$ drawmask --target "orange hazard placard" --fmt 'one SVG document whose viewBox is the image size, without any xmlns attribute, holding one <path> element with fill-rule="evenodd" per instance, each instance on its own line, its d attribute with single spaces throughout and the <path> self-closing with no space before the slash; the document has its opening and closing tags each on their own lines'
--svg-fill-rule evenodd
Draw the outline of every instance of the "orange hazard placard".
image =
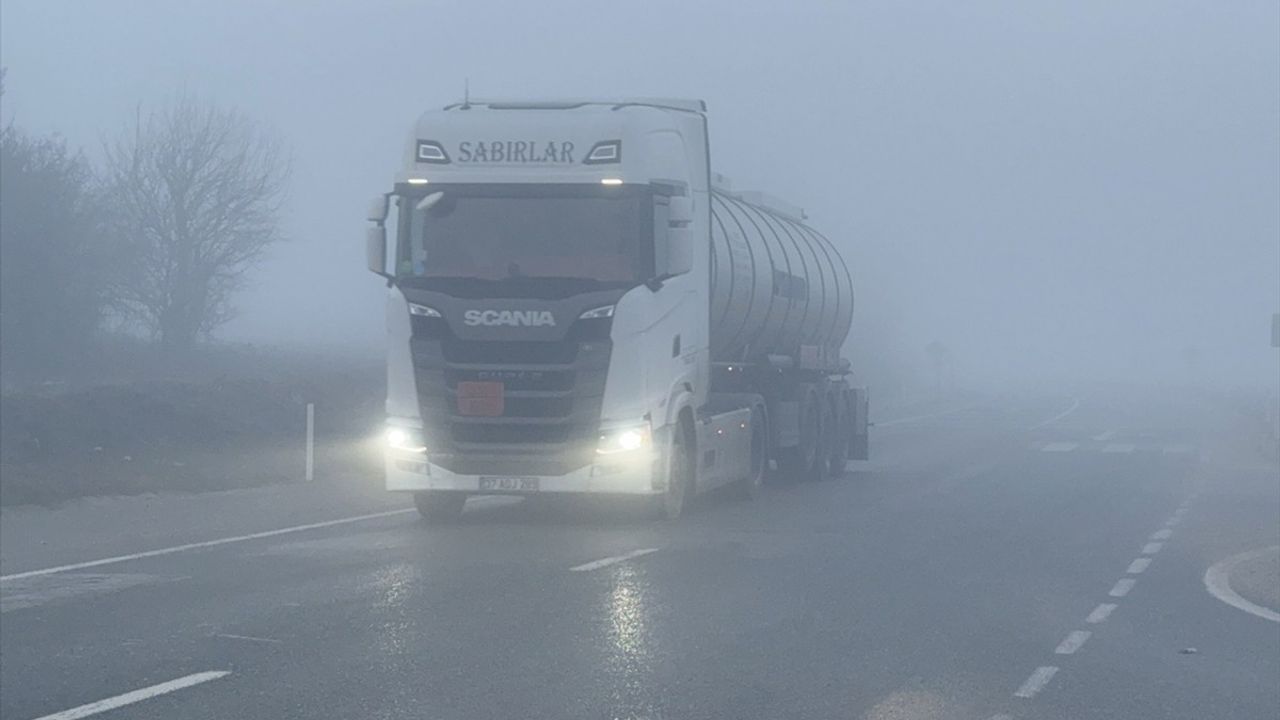
<svg viewBox="0 0 1280 720">
<path fill-rule="evenodd" d="M 501 416 L 504 412 L 504 383 L 498 382 L 461 381 L 457 383 L 456 394 L 459 414 L 467 416 L 477 416 L 492 417 Z"/>
</svg>

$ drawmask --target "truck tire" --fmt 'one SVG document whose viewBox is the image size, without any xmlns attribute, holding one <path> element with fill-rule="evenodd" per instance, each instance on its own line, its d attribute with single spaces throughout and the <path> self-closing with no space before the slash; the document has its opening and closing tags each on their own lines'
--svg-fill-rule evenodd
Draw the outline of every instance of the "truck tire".
<svg viewBox="0 0 1280 720">
<path fill-rule="evenodd" d="M 414 504 L 422 519 L 430 523 L 439 524 L 453 522 L 460 518 L 466 499 L 466 495 L 462 493 L 431 491 L 421 491 L 414 493 Z"/>
<path fill-rule="evenodd" d="M 815 390 L 810 386 L 801 396 L 800 411 L 799 441 L 797 445 L 780 449 L 778 453 L 778 469 L 781 480 L 792 483 L 813 479 L 822 449 L 822 407 Z"/>
<path fill-rule="evenodd" d="M 754 499 L 760 494 L 769 465 L 769 440 L 770 436 L 766 411 L 764 405 L 754 405 L 752 409 L 750 420 L 751 439 L 749 468 L 747 476 L 735 483 L 736 494 L 743 499 Z"/>
<path fill-rule="evenodd" d="M 648 513 L 651 518 L 657 520 L 673 521 L 679 518 L 692 492 L 695 481 L 696 470 L 694 448 L 691 439 L 692 433 L 688 422 L 682 417 L 674 431 L 669 447 L 669 453 L 667 487 L 662 495 L 650 499 Z"/>
</svg>

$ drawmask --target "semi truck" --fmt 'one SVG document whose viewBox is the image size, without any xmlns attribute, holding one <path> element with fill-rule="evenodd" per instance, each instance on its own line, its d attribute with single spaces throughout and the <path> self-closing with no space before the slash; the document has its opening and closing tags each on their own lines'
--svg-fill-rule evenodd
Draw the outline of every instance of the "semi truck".
<svg viewBox="0 0 1280 720">
<path fill-rule="evenodd" d="M 851 363 L 840 355 L 855 310 L 851 273 L 834 244 L 807 224 L 803 210 L 763 193 L 737 191 L 711 168 L 706 106 L 701 100 L 633 98 L 536 102 L 465 100 L 422 115 L 413 126 L 394 187 L 371 203 L 366 241 L 368 269 L 385 279 L 388 336 L 385 459 L 386 489 L 411 494 L 424 519 L 441 522 L 460 515 L 467 496 L 493 494 L 634 496 L 657 518 L 676 519 L 692 495 L 726 485 L 753 498 L 768 476 L 791 482 L 842 475 L 848 461 L 868 455 L 868 391 L 851 383 Z"/>
</svg>

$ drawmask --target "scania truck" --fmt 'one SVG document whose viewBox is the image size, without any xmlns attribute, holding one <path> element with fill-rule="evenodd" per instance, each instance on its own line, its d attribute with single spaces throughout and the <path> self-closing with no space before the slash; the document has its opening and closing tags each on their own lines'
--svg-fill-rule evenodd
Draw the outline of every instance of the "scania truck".
<svg viewBox="0 0 1280 720">
<path fill-rule="evenodd" d="M 387 282 L 386 488 L 413 494 L 417 509 L 430 521 L 459 516 L 467 496 L 486 494 L 634 496 L 660 518 L 675 519 L 693 494 L 728 485 L 753 497 L 769 473 L 784 481 L 841 476 L 849 459 L 867 458 L 868 402 L 840 351 L 851 326 L 854 298 L 850 271 L 832 243 L 808 225 L 803 211 L 765 194 L 734 191 L 725 177 L 712 173 L 705 104 L 697 100 L 639 98 L 542 102 L 462 101 L 422 115 L 412 129 L 394 188 L 371 203 L 366 244 L 368 267 Z"/>
</svg>

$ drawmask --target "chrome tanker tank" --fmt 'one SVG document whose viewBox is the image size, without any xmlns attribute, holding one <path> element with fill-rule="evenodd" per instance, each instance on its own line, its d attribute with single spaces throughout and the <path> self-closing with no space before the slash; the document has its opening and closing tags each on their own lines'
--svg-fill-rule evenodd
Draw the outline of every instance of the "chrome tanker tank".
<svg viewBox="0 0 1280 720">
<path fill-rule="evenodd" d="M 792 357 L 804 364 L 830 365 L 836 358 L 850 328 L 854 303 L 852 280 L 847 265 L 829 240 L 803 223 L 803 213 L 762 195 L 716 189 L 712 194 L 711 313 L 710 339 L 713 359 L 718 362 L 758 361 L 770 355 Z"/>
</svg>

